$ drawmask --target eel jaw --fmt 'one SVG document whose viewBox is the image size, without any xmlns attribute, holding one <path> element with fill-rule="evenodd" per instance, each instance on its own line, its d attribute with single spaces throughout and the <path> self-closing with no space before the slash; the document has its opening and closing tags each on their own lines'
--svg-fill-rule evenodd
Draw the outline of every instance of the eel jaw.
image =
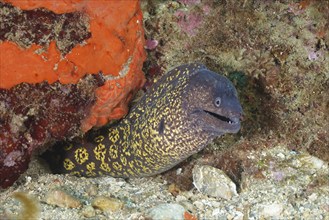
<svg viewBox="0 0 329 220">
<path fill-rule="evenodd" d="M 204 110 L 202 111 L 212 118 L 216 118 L 217 120 L 220 124 L 221 129 L 223 129 L 224 133 L 237 133 L 240 129 L 240 113 L 238 114 L 239 116 L 234 116 L 232 113 L 232 116 L 228 116 L 220 115 L 210 111 Z"/>
</svg>

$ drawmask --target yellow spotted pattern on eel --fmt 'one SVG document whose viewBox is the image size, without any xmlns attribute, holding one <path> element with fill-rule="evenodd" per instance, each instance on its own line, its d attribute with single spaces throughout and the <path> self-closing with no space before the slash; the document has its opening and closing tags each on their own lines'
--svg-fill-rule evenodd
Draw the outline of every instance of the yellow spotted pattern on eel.
<svg viewBox="0 0 329 220">
<path fill-rule="evenodd" d="M 89 154 L 87 151 L 87 149 L 83 147 L 76 149 L 75 152 L 75 159 L 77 163 L 81 165 L 82 164 L 88 160 Z"/>
<path fill-rule="evenodd" d="M 105 159 L 107 149 L 106 148 L 104 144 L 100 143 L 94 148 L 93 153 L 94 151 L 94 156 L 96 160 L 104 161 Z"/>
<path fill-rule="evenodd" d="M 94 162 L 91 162 L 87 164 L 86 166 L 87 170 L 86 173 L 88 176 L 95 176 L 97 175 L 96 172 L 93 172 L 96 170 L 96 166 Z"/>
<path fill-rule="evenodd" d="M 66 158 L 63 162 L 64 168 L 67 170 L 72 170 L 75 166 L 75 164 L 68 158 Z"/>
</svg>

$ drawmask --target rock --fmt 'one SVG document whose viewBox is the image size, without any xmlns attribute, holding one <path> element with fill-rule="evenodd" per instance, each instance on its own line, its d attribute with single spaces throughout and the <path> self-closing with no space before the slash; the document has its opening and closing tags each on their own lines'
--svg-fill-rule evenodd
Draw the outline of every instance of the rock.
<svg viewBox="0 0 329 220">
<path fill-rule="evenodd" d="M 196 187 L 198 191 L 209 196 L 226 199 L 228 200 L 230 199 L 235 195 L 237 195 L 236 186 L 226 174 L 222 171 L 213 167 L 204 165 L 202 166 L 195 166 L 192 171 L 193 175 L 193 183 L 195 187 Z"/>
<path fill-rule="evenodd" d="M 274 204 L 264 205 L 262 210 L 260 214 L 262 217 L 266 218 L 275 217 L 279 217 L 281 213 L 283 210 L 283 206 L 282 204 L 272 203 Z"/>
<path fill-rule="evenodd" d="M 204 210 L 205 207 L 202 201 L 196 201 L 192 204 L 195 206 L 200 210 Z"/>
<path fill-rule="evenodd" d="M 175 184 L 170 184 L 168 188 L 168 191 L 174 196 L 178 196 L 181 191 L 179 187 Z"/>
<path fill-rule="evenodd" d="M 86 192 L 87 192 L 89 196 L 96 196 L 98 191 L 97 186 L 93 184 L 91 184 L 86 188 Z"/>
<path fill-rule="evenodd" d="M 316 193 L 312 193 L 308 198 L 309 201 L 312 202 L 316 201 L 318 199 L 318 195 Z"/>
<path fill-rule="evenodd" d="M 176 198 L 176 202 L 180 202 L 185 201 L 188 199 L 186 197 L 181 195 L 177 195 Z"/>
<path fill-rule="evenodd" d="M 87 218 L 89 218 L 94 217 L 96 213 L 94 208 L 91 206 L 86 206 L 82 211 L 83 216 Z"/>
<path fill-rule="evenodd" d="M 170 204 L 161 204 L 151 209 L 147 214 L 151 219 L 162 219 L 171 220 L 184 219 L 184 215 L 185 211 L 184 207 L 178 204 L 172 203 Z"/>
<path fill-rule="evenodd" d="M 0 215 L 0 219 L 39 219 L 40 215 L 40 207 L 39 200 L 35 198 L 24 192 L 14 192 L 13 195 L 14 198 L 19 201 L 22 205 L 22 206 L 18 215 L 16 216 L 11 216 L 7 218 Z"/>
<path fill-rule="evenodd" d="M 244 217 L 244 213 L 239 211 L 236 211 L 235 214 L 234 218 L 232 219 L 237 220 L 241 220 L 246 219 Z"/>
<path fill-rule="evenodd" d="M 92 202 L 92 205 L 93 207 L 101 210 L 101 211 L 108 212 L 115 212 L 123 208 L 124 205 L 120 200 L 113 198 L 102 196 L 98 196 L 100 197 L 96 197 Z"/>
<path fill-rule="evenodd" d="M 307 154 L 302 154 L 297 161 L 302 167 L 306 167 L 310 172 L 310 173 L 314 173 L 319 170 L 325 168 L 329 167 L 328 166 L 324 161 L 314 156 Z"/>
<path fill-rule="evenodd" d="M 65 192 L 61 190 L 54 190 L 47 193 L 45 201 L 47 204 L 54 205 L 65 208 L 77 208 L 81 206 L 81 202 L 77 199 Z"/>
</svg>

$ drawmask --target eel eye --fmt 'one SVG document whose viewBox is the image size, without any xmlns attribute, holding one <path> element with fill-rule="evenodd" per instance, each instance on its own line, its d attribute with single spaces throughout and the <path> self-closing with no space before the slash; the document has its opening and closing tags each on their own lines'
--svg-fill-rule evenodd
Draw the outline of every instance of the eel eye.
<svg viewBox="0 0 329 220">
<path fill-rule="evenodd" d="M 222 98 L 218 97 L 214 100 L 214 104 L 216 107 L 220 107 L 221 103 L 221 99 Z"/>
</svg>

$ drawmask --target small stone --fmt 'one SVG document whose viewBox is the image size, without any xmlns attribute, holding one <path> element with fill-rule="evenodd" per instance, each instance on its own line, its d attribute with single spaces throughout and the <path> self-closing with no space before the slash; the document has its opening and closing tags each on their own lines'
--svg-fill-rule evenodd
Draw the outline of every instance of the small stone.
<svg viewBox="0 0 329 220">
<path fill-rule="evenodd" d="M 96 185 L 92 184 L 91 184 L 86 188 L 86 192 L 87 192 L 89 196 L 93 196 L 97 195 L 98 190 Z"/>
<path fill-rule="evenodd" d="M 302 164 L 303 164 L 311 169 L 319 170 L 320 169 L 326 166 L 327 166 L 325 162 L 322 160 L 314 156 L 313 156 L 306 154 L 304 155 L 302 155 L 299 160 L 300 160 Z"/>
<path fill-rule="evenodd" d="M 232 198 L 233 196 L 237 195 L 236 186 L 228 176 L 221 170 L 210 166 L 204 165 L 202 166 L 195 166 L 192 171 L 193 175 L 193 183 L 195 187 L 196 187 L 198 191 L 209 196 L 226 199 L 228 200 Z"/>
<path fill-rule="evenodd" d="M 276 156 L 282 160 L 283 160 L 285 159 L 285 155 L 284 154 L 280 152 L 280 154 L 279 152 Z"/>
<path fill-rule="evenodd" d="M 55 190 L 48 192 L 48 193 L 45 200 L 47 204 L 54 205 L 56 205 L 60 207 L 69 208 L 77 208 L 81 206 L 81 202 L 77 199 L 65 192 L 61 190 Z"/>
<path fill-rule="evenodd" d="M 147 39 L 146 42 L 145 48 L 149 50 L 154 50 L 158 45 L 158 41 L 153 39 Z"/>
<path fill-rule="evenodd" d="M 236 211 L 235 214 L 234 218 L 232 219 L 237 220 L 243 220 L 244 218 L 244 214 L 242 212 Z"/>
<path fill-rule="evenodd" d="M 185 211 L 184 214 L 184 220 L 198 220 L 196 216 L 191 214 L 191 213 Z"/>
<path fill-rule="evenodd" d="M 96 213 L 94 208 L 91 206 L 86 206 L 82 211 L 83 216 L 87 218 L 89 218 L 94 217 Z"/>
<path fill-rule="evenodd" d="M 186 201 L 188 199 L 186 197 L 181 195 L 177 195 L 176 198 L 176 202 Z"/>
<path fill-rule="evenodd" d="M 98 196 L 100 197 L 97 197 L 93 200 L 92 205 L 93 207 L 102 210 L 100 211 L 109 212 L 115 212 L 123 208 L 124 204 L 119 200 L 114 198 L 111 198 L 103 196 Z"/>
<path fill-rule="evenodd" d="M 178 168 L 176 171 L 176 175 L 181 175 L 182 173 L 182 168 Z"/>
<path fill-rule="evenodd" d="M 199 210 L 203 210 L 205 208 L 203 203 L 200 201 L 196 201 L 192 204 L 195 205 Z"/>
<path fill-rule="evenodd" d="M 227 214 L 226 218 L 228 219 L 226 220 L 233 220 L 233 218 L 234 216 L 230 214 Z"/>
<path fill-rule="evenodd" d="M 25 179 L 26 181 L 24 185 L 26 186 L 31 183 L 32 179 L 32 177 L 28 176 L 26 176 Z"/>
<path fill-rule="evenodd" d="M 218 216 L 222 214 L 223 210 L 220 209 L 220 208 L 216 208 L 212 210 L 212 216 Z"/>
<path fill-rule="evenodd" d="M 184 215 L 185 211 L 184 207 L 178 204 L 172 203 L 170 204 L 161 204 L 151 209 L 147 214 L 151 219 L 162 219 L 171 220 L 184 219 Z"/>
<path fill-rule="evenodd" d="M 142 213 L 138 212 L 134 213 L 132 213 L 128 218 L 128 219 L 133 220 L 146 220 L 147 219 Z"/>
<path fill-rule="evenodd" d="M 263 218 L 275 217 L 279 217 L 283 210 L 283 206 L 282 204 L 272 203 L 274 204 L 264 205 L 262 210 L 261 212 L 261 216 L 265 217 Z"/>
<path fill-rule="evenodd" d="M 13 195 L 13 197 L 21 203 L 21 208 L 19 214 L 15 216 L 7 216 L 9 217 L 3 216 L 1 215 L 2 213 L 0 212 L 0 220 L 1 219 L 39 219 L 41 210 L 40 211 L 40 207 L 39 200 L 31 196 L 27 193 L 23 192 L 15 192 L 11 195 Z"/>
<path fill-rule="evenodd" d="M 312 202 L 316 201 L 318 198 L 318 197 L 316 193 L 312 193 L 308 198 L 309 201 Z"/>
<path fill-rule="evenodd" d="M 168 188 L 168 191 L 174 196 L 175 196 L 179 195 L 180 191 L 181 191 L 177 185 L 175 184 L 170 184 Z"/>
</svg>

